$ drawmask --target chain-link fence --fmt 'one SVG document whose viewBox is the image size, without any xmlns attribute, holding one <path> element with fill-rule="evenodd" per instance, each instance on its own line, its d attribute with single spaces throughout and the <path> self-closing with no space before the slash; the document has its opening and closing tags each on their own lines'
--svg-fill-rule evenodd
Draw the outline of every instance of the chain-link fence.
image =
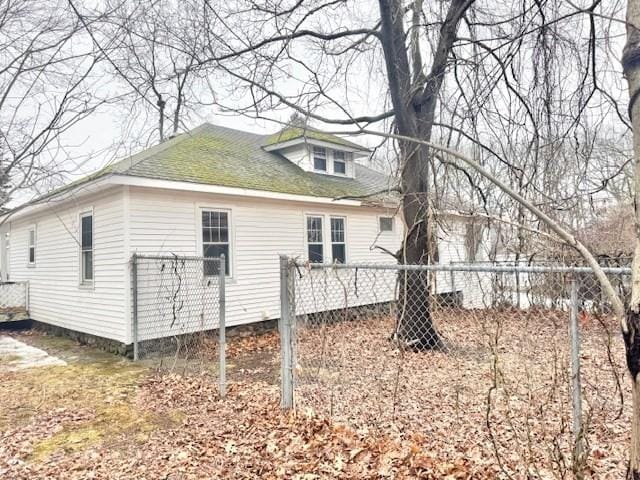
<svg viewBox="0 0 640 480">
<path fill-rule="evenodd" d="M 134 359 L 152 359 L 158 366 L 175 371 L 205 373 L 218 376 L 223 394 L 225 382 L 225 259 L 221 258 L 132 255 L 132 286 Z"/>
<path fill-rule="evenodd" d="M 5 321 L 12 321 L 25 320 L 29 318 L 28 311 L 28 302 L 29 286 L 28 282 L 0 282 L 0 322 Z"/>
<path fill-rule="evenodd" d="M 435 455 L 445 461 L 462 457 L 495 470 L 496 478 L 566 478 L 573 471 L 594 478 L 624 478 L 624 449 L 630 416 L 628 382 L 624 382 L 624 346 L 609 304 L 592 272 L 588 268 L 544 266 L 438 265 L 429 266 L 301 264 L 282 258 L 282 300 L 282 406 L 309 409 L 360 429 L 375 429 L 423 439 Z M 627 268 L 608 268 L 607 273 L 621 296 L 626 296 L 630 281 Z"/>
</svg>

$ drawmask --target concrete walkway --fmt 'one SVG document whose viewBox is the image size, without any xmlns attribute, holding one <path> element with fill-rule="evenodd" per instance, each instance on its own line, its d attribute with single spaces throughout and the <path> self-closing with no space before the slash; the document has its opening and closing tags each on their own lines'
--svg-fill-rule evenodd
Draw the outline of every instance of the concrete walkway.
<svg viewBox="0 0 640 480">
<path fill-rule="evenodd" d="M 45 351 L 26 344 L 7 336 L 0 336 L 0 369 L 12 371 L 29 368 L 47 366 L 64 366 L 68 363 L 56 357 L 48 355 Z"/>
</svg>

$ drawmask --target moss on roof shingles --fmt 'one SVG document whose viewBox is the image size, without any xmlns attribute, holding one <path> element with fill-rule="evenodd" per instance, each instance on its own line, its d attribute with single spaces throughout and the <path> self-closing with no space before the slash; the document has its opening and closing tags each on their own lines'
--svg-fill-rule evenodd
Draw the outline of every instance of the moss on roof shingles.
<svg viewBox="0 0 640 480">
<path fill-rule="evenodd" d="M 278 153 L 265 151 L 263 147 L 270 136 L 259 135 L 209 124 L 205 124 L 193 130 L 123 160 L 72 184 L 76 186 L 112 174 L 118 174 L 162 180 L 190 182 L 203 184 L 242 188 L 282 193 L 334 198 L 348 196 L 361 196 L 387 189 L 392 185 L 388 177 L 356 163 L 356 178 L 339 178 L 305 171 Z M 68 190 L 67 186 L 51 194 Z"/>
<path fill-rule="evenodd" d="M 303 138 L 322 141 L 341 145 L 363 151 L 368 150 L 357 144 L 335 135 L 313 129 L 308 127 L 304 128 L 300 127 L 287 127 L 274 134 L 267 136 L 264 141 L 264 146 L 270 146 L 296 139 Z"/>
</svg>

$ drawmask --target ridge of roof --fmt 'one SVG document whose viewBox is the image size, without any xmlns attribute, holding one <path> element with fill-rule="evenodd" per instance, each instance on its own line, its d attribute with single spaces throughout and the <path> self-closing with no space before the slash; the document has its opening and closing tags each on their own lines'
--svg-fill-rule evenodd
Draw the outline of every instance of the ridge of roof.
<svg viewBox="0 0 640 480">
<path fill-rule="evenodd" d="M 356 173 L 355 178 L 330 176 L 306 171 L 277 152 L 266 152 L 263 147 L 265 139 L 271 135 L 263 135 L 208 123 L 204 124 L 123 159 L 33 200 L 30 204 L 35 204 L 86 184 L 111 175 L 124 175 L 161 180 L 188 182 L 282 193 L 331 198 L 346 197 L 363 197 L 375 193 L 366 199 L 370 204 L 383 195 L 378 192 L 393 190 L 393 178 L 355 162 Z"/>
<path fill-rule="evenodd" d="M 355 143 L 333 134 L 327 133 L 311 127 L 305 126 L 287 126 L 277 132 L 266 137 L 264 147 L 271 147 L 283 143 L 303 138 L 328 142 L 360 150 L 368 150 L 361 145 Z"/>
</svg>

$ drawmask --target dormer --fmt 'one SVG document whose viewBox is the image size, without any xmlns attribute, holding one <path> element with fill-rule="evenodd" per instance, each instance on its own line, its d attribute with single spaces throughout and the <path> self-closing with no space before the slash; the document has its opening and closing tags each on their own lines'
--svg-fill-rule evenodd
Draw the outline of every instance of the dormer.
<svg viewBox="0 0 640 480">
<path fill-rule="evenodd" d="M 267 137 L 263 150 L 280 154 L 306 171 L 338 177 L 355 178 L 355 158 L 367 156 L 369 152 L 366 148 L 337 136 L 305 127 L 290 127 Z"/>
</svg>

